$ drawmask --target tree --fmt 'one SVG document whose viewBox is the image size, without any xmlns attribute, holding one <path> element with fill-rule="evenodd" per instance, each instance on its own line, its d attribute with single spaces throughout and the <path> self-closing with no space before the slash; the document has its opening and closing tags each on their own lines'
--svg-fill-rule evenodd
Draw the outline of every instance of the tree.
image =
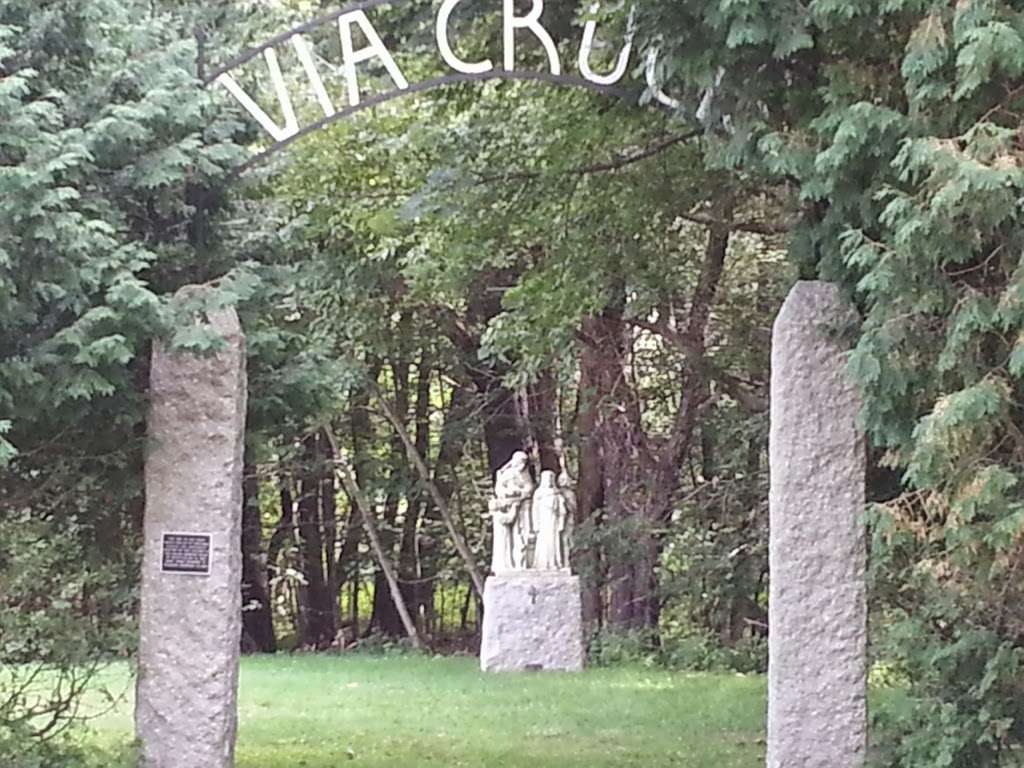
<svg viewBox="0 0 1024 768">
<path fill-rule="evenodd" d="M 175 344 L 201 350 L 214 341 L 191 332 L 191 319 L 175 318 L 164 298 L 183 283 L 221 279 L 219 301 L 234 301 L 252 287 L 244 277 L 226 277 L 240 255 L 222 248 L 227 203 L 221 192 L 228 170 L 244 156 L 244 127 L 197 86 L 195 42 L 187 31 L 203 16 L 197 5 L 105 0 L 79 0 L 42 4 L 13 0 L 0 7 L 0 389 L 0 457 L 0 521 L 9 550 L 0 559 L 0 579 L 5 585 L 0 650 L 2 665 L 32 661 L 36 699 L 22 697 L 18 679 L 0 679 L 0 739 L 4 749 L 28 761 L 41 741 L 75 719 L 77 698 L 99 659 L 131 650 L 122 631 L 131 624 L 141 504 L 143 416 L 150 340 L 157 335 L 174 336 Z M 34 715 L 51 717 L 52 727 L 37 728 Z M 23 580 L 36 573 L 34 587 Z"/>
<path fill-rule="evenodd" d="M 864 421 L 882 464 L 902 473 L 902 492 L 872 512 L 877 646 L 905 677 L 914 706 L 886 729 L 884 760 L 896 766 L 1008 764 L 1024 735 L 1017 688 L 1022 649 L 1018 570 L 1021 562 L 1019 364 L 1019 124 L 1024 20 L 1016 4 L 1001 2 L 771 3 L 647 1 L 639 5 L 644 47 L 659 51 L 669 90 L 683 94 L 714 86 L 713 124 L 721 127 L 717 161 L 788 180 L 796 194 L 790 253 L 806 275 L 836 280 L 856 299 L 864 315 L 850 367 L 865 395 Z"/>
<path fill-rule="evenodd" d="M 393 102 L 368 119 L 355 119 L 297 147 L 286 193 L 301 224 L 299 239 L 319 244 L 311 259 L 329 280 L 330 319 L 348 348 L 404 372 L 415 357 L 402 347 L 419 326 L 437 328 L 443 343 L 430 360 L 456 382 L 452 402 L 478 402 L 491 472 L 520 447 L 535 453 L 539 466 L 579 470 L 583 517 L 594 526 L 597 551 L 622 539 L 633 543 L 608 561 L 594 558 L 590 610 L 597 622 L 607 601 L 612 624 L 622 629 L 657 628 L 661 599 L 656 580 L 664 539 L 683 489 L 680 468 L 690 459 L 701 420 L 717 403 L 739 399 L 746 405 L 763 401 L 764 357 L 725 354 L 718 340 L 731 334 L 711 320 L 732 239 L 756 255 L 775 201 L 748 197 L 743 178 L 703 171 L 699 131 L 677 130 L 662 116 L 584 94 L 502 84 L 467 100 L 463 89 L 419 97 L 415 107 Z M 409 417 L 407 374 L 392 374 L 400 414 Z M 760 369 L 739 374 L 717 364 L 717 360 L 756 361 Z M 631 374 L 635 357 L 646 347 L 654 363 L 638 375 Z M 398 525 L 399 511 L 385 502 L 388 525 Z M 611 582 L 617 585 L 610 603 L 599 595 Z M 774 303 L 761 302 L 762 318 L 770 318 Z M 655 393 L 652 378 L 671 394 Z"/>
</svg>

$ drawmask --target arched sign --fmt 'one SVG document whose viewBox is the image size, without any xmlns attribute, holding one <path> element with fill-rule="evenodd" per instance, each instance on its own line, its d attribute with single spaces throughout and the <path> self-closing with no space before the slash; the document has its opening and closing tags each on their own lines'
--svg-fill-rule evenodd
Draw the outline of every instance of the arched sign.
<svg viewBox="0 0 1024 768">
<path fill-rule="evenodd" d="M 585 22 L 572 72 L 568 72 L 552 37 L 543 24 L 544 0 L 531 0 L 530 10 L 522 16 L 516 11 L 515 0 L 501 0 L 502 62 L 486 59 L 468 62 L 457 53 L 451 29 L 452 15 L 465 0 L 442 0 L 436 6 L 433 22 L 437 54 L 447 72 L 411 84 L 382 39 L 368 12 L 381 5 L 393 5 L 395 0 L 364 0 L 293 28 L 236 57 L 203 78 L 205 85 L 221 85 L 249 114 L 271 138 L 273 145 L 246 163 L 242 171 L 302 137 L 357 112 L 408 94 L 419 93 L 453 83 L 500 79 L 543 82 L 584 88 L 628 99 L 639 94 L 617 87 L 628 72 L 633 46 L 632 25 L 621 43 L 611 72 L 598 73 L 591 62 L 598 34 L 597 21 Z M 340 44 L 340 60 L 331 63 L 340 70 L 344 86 L 341 100 L 328 88 L 309 41 L 310 32 L 333 27 Z M 280 115 L 273 117 L 236 79 L 237 70 L 262 55 Z M 295 107 L 296 102 L 283 73 L 281 58 L 286 51 L 301 70 L 300 80 L 324 116 L 302 125 Z M 547 71 L 516 70 L 518 46 L 529 38 L 546 52 Z M 394 87 L 384 92 L 366 94 L 360 75 L 360 65 L 373 62 L 382 68 Z M 660 91 L 654 81 L 654 61 L 649 58 L 646 66 L 647 82 L 659 103 L 675 108 L 679 104 Z M 357 49 L 354 34 L 358 33 L 366 44 Z"/>
</svg>

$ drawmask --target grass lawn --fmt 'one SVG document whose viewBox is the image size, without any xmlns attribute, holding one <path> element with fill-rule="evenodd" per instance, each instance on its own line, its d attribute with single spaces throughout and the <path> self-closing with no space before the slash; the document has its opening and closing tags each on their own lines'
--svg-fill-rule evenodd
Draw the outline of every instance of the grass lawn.
<svg viewBox="0 0 1024 768">
<path fill-rule="evenodd" d="M 345 765 L 370 768 L 432 766 L 479 768 L 667 768 L 752 768 L 763 765 L 764 678 L 676 673 L 636 668 L 589 670 L 582 674 L 482 675 L 475 659 L 347 656 L 247 657 L 241 668 L 238 768 L 336 768 Z M 92 722 L 91 741 L 112 751 L 132 738 L 132 706 L 128 696 L 115 709 Z M 112 690 L 131 688 L 126 666 L 105 673 Z"/>
</svg>

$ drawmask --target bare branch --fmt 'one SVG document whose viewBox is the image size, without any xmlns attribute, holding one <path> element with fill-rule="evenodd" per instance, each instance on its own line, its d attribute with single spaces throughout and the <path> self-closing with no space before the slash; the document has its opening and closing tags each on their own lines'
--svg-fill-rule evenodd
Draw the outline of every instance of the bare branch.
<svg viewBox="0 0 1024 768">
<path fill-rule="evenodd" d="M 393 408 L 378 391 L 378 398 L 387 420 L 391 423 L 404 446 L 410 460 L 416 467 L 422 481 L 427 488 L 448 529 L 457 550 L 464 561 L 478 595 L 482 598 L 484 591 L 484 579 L 469 548 L 461 534 L 456 527 L 449 506 L 435 483 L 423 458 L 420 454 L 404 425 L 397 416 Z"/>
<path fill-rule="evenodd" d="M 679 214 L 680 218 L 709 228 L 726 227 L 736 231 L 767 236 L 788 234 L 793 228 L 788 224 L 774 224 L 761 221 L 721 221 L 699 213 L 688 212 Z"/>
<path fill-rule="evenodd" d="M 337 440 L 330 425 L 325 425 L 323 429 L 335 456 L 334 463 L 336 474 L 347 492 L 359 509 L 372 547 L 387 581 L 392 599 L 399 614 L 400 618 L 413 646 L 418 649 L 423 647 L 416 628 L 408 611 L 394 567 L 383 547 L 371 507 L 348 464 L 343 460 Z"/>
<path fill-rule="evenodd" d="M 662 139 L 643 149 L 627 154 L 621 155 L 605 162 L 574 168 L 560 174 L 566 176 L 583 176 L 616 171 L 648 159 L 657 155 L 671 147 L 702 135 L 702 131 L 696 130 L 688 133 L 672 135 Z M 482 177 L 476 182 L 481 185 L 501 181 L 511 181 L 530 180 L 540 178 L 545 175 L 541 172 L 533 171 L 521 171 Z"/>
</svg>

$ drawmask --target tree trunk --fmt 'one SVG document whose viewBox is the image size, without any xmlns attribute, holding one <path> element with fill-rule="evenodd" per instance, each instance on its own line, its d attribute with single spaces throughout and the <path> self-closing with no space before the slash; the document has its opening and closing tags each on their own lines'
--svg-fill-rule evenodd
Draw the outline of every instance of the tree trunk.
<svg viewBox="0 0 1024 768">
<path fill-rule="evenodd" d="M 598 317 L 585 320 L 581 334 L 586 341 L 581 347 L 576 430 L 579 439 L 576 528 L 590 531 L 590 540 L 587 546 L 573 548 L 572 559 L 574 569 L 581 574 L 583 583 L 583 619 L 585 627 L 592 633 L 600 629 L 604 618 L 603 589 L 606 577 L 602 553 L 597 537 L 603 522 L 604 500 L 604 466 L 598 431 L 602 398 L 600 390 L 607 378 L 603 371 L 607 364 L 601 348 L 609 341 L 606 317 Z"/>
<path fill-rule="evenodd" d="M 321 497 L 324 465 L 319 436 L 315 434 L 304 439 L 304 466 L 299 489 L 300 496 L 298 502 L 299 524 L 298 528 L 303 572 L 306 580 L 306 597 L 300 642 L 301 647 L 327 648 L 335 639 L 337 630 L 333 620 L 337 610 L 331 606 L 337 595 L 331 595 L 328 588 L 324 558 L 324 547 L 322 523 L 322 501 Z"/>
<path fill-rule="evenodd" d="M 330 610 L 330 624 L 336 638 L 341 624 L 340 606 L 341 574 L 338 564 L 337 550 L 338 546 L 337 519 L 337 492 L 333 471 L 323 473 L 320 492 L 322 521 L 323 525 L 323 561 L 325 565 L 325 593 L 324 598 Z M 333 466 L 335 457 L 328 441 L 321 437 L 318 441 L 322 457 L 328 467 Z"/>
<path fill-rule="evenodd" d="M 605 562 L 608 594 L 606 623 L 618 630 L 642 629 L 647 626 L 647 608 L 652 596 L 641 575 L 648 570 L 649 548 L 645 513 L 646 490 L 652 463 L 642 426 L 640 404 L 634 388 L 630 366 L 632 331 L 623 318 L 626 299 L 625 283 L 621 280 L 610 288 L 609 299 L 603 312 L 587 322 L 581 334 L 584 344 L 582 359 L 580 425 L 587 430 L 581 455 L 581 513 L 590 515 L 590 523 L 594 525 L 595 501 L 601 501 L 600 539 L 606 542 L 602 556 Z"/>
<path fill-rule="evenodd" d="M 464 328 L 449 329 L 451 338 L 466 360 L 465 369 L 469 381 L 475 388 L 479 399 L 478 412 L 482 415 L 484 435 L 488 456 L 489 471 L 493 480 L 496 471 L 508 461 L 514 452 L 527 448 L 527 436 L 520 418 L 514 393 L 503 384 L 509 366 L 492 363 L 482 364 L 479 357 L 480 338 L 490 321 L 501 313 L 504 290 L 515 283 L 520 273 L 515 269 L 492 269 L 481 271 L 470 288 Z"/>
<path fill-rule="evenodd" d="M 385 499 L 383 514 L 384 525 L 379 531 L 380 543 L 390 560 L 394 555 L 398 538 L 396 531 L 398 510 L 401 497 L 398 488 L 409 480 L 408 465 L 403 443 L 397 434 L 390 439 L 389 459 L 390 471 L 388 492 Z M 392 599 L 388 578 L 381 567 L 375 575 L 373 608 L 369 628 L 389 637 L 401 637 L 404 631 L 403 623 L 397 606 Z M 409 398 L 408 393 L 410 366 L 408 362 L 400 360 L 391 364 L 395 390 L 394 399 L 395 418 L 404 425 L 409 409 Z M 373 385 L 371 393 L 382 401 L 384 397 Z M 404 316 L 399 327 L 407 325 Z"/>
<path fill-rule="evenodd" d="M 484 579 L 472 553 L 457 526 L 447 503 L 433 482 L 427 466 L 417 451 L 414 443 L 393 409 L 382 397 L 381 406 L 406 449 L 411 463 L 415 466 L 445 522 L 452 540 L 470 575 L 476 592 L 482 596 L 484 585 Z"/>
<path fill-rule="evenodd" d="M 262 547 L 262 526 L 259 502 L 259 485 L 254 466 L 247 464 L 244 472 L 241 544 L 242 552 L 242 582 L 243 628 L 242 649 L 248 652 L 273 653 L 277 650 L 273 624 L 272 611 L 266 571 L 264 565 Z"/>
<path fill-rule="evenodd" d="M 293 535 L 295 529 L 294 512 L 294 504 L 289 480 L 283 476 L 278 476 L 277 480 L 279 488 L 280 506 L 280 516 L 267 548 L 266 575 L 270 595 L 272 600 L 277 596 L 287 595 L 286 586 L 278 580 L 281 570 L 280 562 L 283 551 Z M 299 629 L 298 614 L 293 612 L 292 616 L 297 634 Z"/>
<path fill-rule="evenodd" d="M 394 567 L 383 545 L 372 513 L 372 509 L 356 480 L 353 472 L 343 461 L 340 456 L 336 439 L 328 426 L 326 436 L 332 447 L 334 455 L 338 457 L 335 464 L 336 471 L 343 485 L 359 510 L 373 550 L 390 589 L 393 602 L 397 609 L 406 632 L 415 648 L 421 648 L 421 640 L 407 608 Z"/>
<path fill-rule="evenodd" d="M 404 632 L 404 627 L 390 591 L 390 582 L 383 568 L 378 568 L 374 578 L 374 590 L 372 610 L 368 630 L 389 637 L 401 637 Z M 390 493 L 385 500 L 383 518 L 384 528 L 377 533 L 381 546 L 390 559 L 395 549 L 395 540 L 394 527 L 396 523 L 399 498 L 396 493 Z"/>
<path fill-rule="evenodd" d="M 701 418 L 713 404 L 706 358 L 708 328 L 729 249 L 734 202 L 730 193 L 725 193 L 712 202 L 715 224 L 709 228 L 699 278 L 690 302 L 690 309 L 681 333 L 673 333 L 665 341 L 679 343 L 687 361 L 680 382 L 682 396 L 667 439 L 659 447 L 646 471 L 649 488 L 645 517 L 647 526 L 646 556 L 637 559 L 633 574 L 635 601 L 634 623 L 642 617 L 648 627 L 657 628 L 660 617 L 660 600 L 658 596 L 656 569 L 660 561 L 664 542 L 664 531 L 671 519 L 673 501 L 679 486 L 679 472 L 690 453 L 694 435 Z"/>
<path fill-rule="evenodd" d="M 489 472 L 493 478 L 499 468 L 505 465 L 516 451 L 525 450 L 527 446 L 527 436 L 523 431 L 514 393 L 500 382 L 507 371 L 496 366 L 489 368 L 479 368 L 473 374 L 473 381 L 481 397 L 484 437 L 488 455 Z"/>
<path fill-rule="evenodd" d="M 350 435 L 352 447 L 352 467 L 356 484 L 361 488 L 370 488 L 373 472 L 373 463 L 370 453 L 371 447 L 375 439 L 369 411 L 370 387 L 362 387 L 352 395 L 349 415 Z M 355 499 L 349 496 L 349 516 L 344 539 L 338 557 L 337 570 L 344 574 L 343 581 L 347 579 L 351 581 L 353 589 L 350 621 L 354 635 L 358 637 L 360 633 L 358 597 L 361 577 L 360 568 L 359 547 L 364 535 L 363 519 Z M 379 362 L 373 362 L 368 377 L 369 381 L 376 381 L 382 366 Z M 336 462 L 341 457 L 335 456 Z"/>
<path fill-rule="evenodd" d="M 560 474 L 562 467 L 561 456 L 558 445 L 557 421 L 558 401 L 557 383 L 552 370 L 549 368 L 544 370 L 535 382 L 526 388 L 523 409 L 521 418 L 528 431 L 532 457 L 538 464 L 541 470 L 550 470 Z"/>
<path fill-rule="evenodd" d="M 703 261 L 683 329 L 673 327 L 669 309 L 663 308 L 653 329 L 682 352 L 686 363 L 680 379 L 682 397 L 667 435 L 656 442 L 648 439 L 642 424 L 640 401 L 630 363 L 635 330 L 624 321 L 625 284 L 614 285 L 603 314 L 588 321 L 582 330 L 580 429 L 583 436 L 580 457 L 580 516 L 592 521 L 599 499 L 603 505 L 604 540 L 615 543 L 606 549 L 609 601 L 607 609 L 608 624 L 620 630 L 656 630 L 660 617 L 657 572 L 663 546 L 663 532 L 670 521 L 673 502 L 679 483 L 680 467 L 689 454 L 698 421 L 711 402 L 706 357 L 706 337 L 712 309 L 724 268 L 730 237 L 731 200 L 727 195 L 714 202 L 716 224 L 709 229 Z"/>
<path fill-rule="evenodd" d="M 426 509 L 428 494 L 423 491 L 423 484 L 419 483 L 407 494 L 406 511 L 402 531 L 399 560 L 399 574 L 407 600 L 411 605 L 419 626 L 423 628 L 422 617 L 426 615 L 427 597 L 419 555 L 419 531 L 421 516 Z M 416 452 L 426 463 L 430 448 L 430 398 L 432 369 L 424 352 L 421 356 L 417 369 L 416 397 L 414 407 L 415 443 Z"/>
</svg>

